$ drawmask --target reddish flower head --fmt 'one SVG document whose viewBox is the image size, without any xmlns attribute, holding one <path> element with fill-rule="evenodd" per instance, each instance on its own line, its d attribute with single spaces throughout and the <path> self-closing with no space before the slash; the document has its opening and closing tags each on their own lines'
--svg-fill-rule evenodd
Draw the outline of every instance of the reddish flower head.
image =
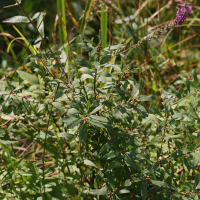
<svg viewBox="0 0 200 200">
<path fill-rule="evenodd" d="M 182 25 L 186 19 L 189 13 L 190 15 L 191 13 L 192 7 L 190 6 L 186 3 L 181 2 L 181 4 L 179 4 L 181 7 L 182 8 L 176 7 L 177 8 L 177 12 L 176 17 L 174 21 L 175 25 L 178 26 Z"/>
</svg>

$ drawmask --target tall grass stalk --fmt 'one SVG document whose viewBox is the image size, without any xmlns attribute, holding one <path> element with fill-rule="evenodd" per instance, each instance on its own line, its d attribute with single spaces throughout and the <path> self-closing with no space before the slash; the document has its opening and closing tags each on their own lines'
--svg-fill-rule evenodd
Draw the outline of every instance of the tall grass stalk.
<svg viewBox="0 0 200 200">
<path fill-rule="evenodd" d="M 101 31 L 103 36 L 102 39 L 102 46 L 104 49 L 107 45 L 107 12 L 105 12 L 106 7 L 103 1 L 101 3 Z"/>
<path fill-rule="evenodd" d="M 10 50 L 11 54 L 13 57 L 13 58 L 17 59 L 17 57 L 12 47 L 13 46 L 10 46 Z M 5 36 L 2 37 L 5 39 L 7 45 L 9 45 L 9 42 L 7 41 L 7 37 Z M 4 33 L 3 27 L 0 25 L 0 29 L 1 33 Z"/>
<path fill-rule="evenodd" d="M 57 0 L 57 5 L 59 20 L 59 25 L 58 29 L 60 42 L 60 45 L 63 45 L 67 40 L 67 31 L 66 26 L 67 22 L 66 24 L 65 9 L 65 0 Z M 64 48 L 67 58 L 68 58 L 68 47 L 66 47 Z M 67 59 L 66 63 L 68 71 L 69 74 L 69 72 L 68 59 Z"/>
<path fill-rule="evenodd" d="M 79 35 L 80 33 L 80 35 L 83 34 L 86 21 L 87 13 L 90 7 L 90 4 L 94 2 L 90 0 L 88 0 L 85 7 L 84 14 L 84 15 L 81 22 L 80 29 Z M 76 51 L 77 55 L 78 55 L 80 47 L 78 44 L 79 42 L 80 44 L 80 36 L 77 41 L 77 47 Z"/>
<path fill-rule="evenodd" d="M 119 0 L 116 0 L 117 5 L 121 13 L 122 12 L 123 12 L 121 7 L 120 2 Z"/>
</svg>

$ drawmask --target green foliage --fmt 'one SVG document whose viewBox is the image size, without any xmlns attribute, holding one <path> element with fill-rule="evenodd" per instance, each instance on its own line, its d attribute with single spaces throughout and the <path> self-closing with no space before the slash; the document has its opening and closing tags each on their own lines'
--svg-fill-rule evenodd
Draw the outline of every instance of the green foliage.
<svg viewBox="0 0 200 200">
<path fill-rule="evenodd" d="M 102 37 L 100 32 L 98 43 L 82 34 L 78 38 L 78 44 L 84 52 L 84 56 L 75 58 L 72 52 L 75 38 L 62 45 L 60 49 L 55 45 L 51 48 L 43 45 L 42 49 L 34 47 L 37 51 L 26 57 L 28 70 L 18 70 L 0 82 L 0 107 L 1 113 L 0 148 L 0 199 L 28 199 L 32 200 L 49 199 L 96 199 L 126 200 L 139 199 L 199 199 L 200 177 L 199 173 L 200 155 L 200 122 L 199 118 L 200 106 L 200 83 L 198 74 L 194 69 L 189 78 L 186 73 L 181 73 L 173 84 L 168 84 L 168 89 L 162 91 L 161 98 L 158 94 L 158 87 L 163 88 L 161 79 L 159 75 L 159 68 L 165 67 L 166 62 L 159 58 L 156 48 L 151 49 L 156 55 L 148 69 L 156 69 L 152 73 L 157 76 L 151 88 L 147 79 L 140 72 L 144 72 L 144 67 L 138 68 L 128 67 L 126 62 L 129 58 L 131 52 L 137 54 L 138 63 L 141 62 L 145 50 L 142 46 L 128 49 L 127 44 L 137 38 L 132 37 L 123 44 L 119 43 L 103 48 L 101 44 Z M 9 19 L 13 22 L 20 19 L 24 22 L 29 22 L 27 17 L 23 16 Z M 81 27 L 81 34 L 85 27 L 86 13 L 85 12 Z M 128 19 L 122 17 L 122 20 L 127 21 L 126 28 L 131 32 Z M 91 1 L 87 1 L 86 7 L 89 11 Z M 116 1 L 121 11 L 120 2 Z M 66 53 L 71 51 L 72 55 L 67 55 Z M 37 24 L 38 31 L 41 24 Z M 78 53 L 80 48 L 76 47 Z M 146 92 L 151 89 L 151 93 Z"/>
<path fill-rule="evenodd" d="M 6 121 L 1 131 L 1 145 L 4 150 L 1 154 L 4 166 L 1 170 L 1 184 L 6 192 L 0 193 L 4 198 L 35 199 L 42 194 L 54 198 L 60 199 L 74 196 L 87 198 L 95 196 L 103 196 L 107 199 L 145 199 L 149 197 L 157 198 L 161 195 L 166 199 L 182 193 L 190 193 L 195 190 L 198 195 L 199 176 L 196 168 L 200 160 L 198 149 L 200 145 L 199 118 L 199 82 L 195 71 L 193 71 L 193 80 L 187 80 L 184 76 L 178 83 L 186 86 L 178 90 L 172 87 L 162 94 L 164 109 L 160 109 L 152 104 L 149 109 L 143 102 L 155 100 L 154 96 L 141 95 L 145 84 L 145 79 L 141 79 L 139 85 L 132 77 L 131 72 L 124 72 L 115 69 L 116 64 L 109 63 L 107 57 L 113 53 L 112 46 L 100 54 L 100 61 L 95 61 L 90 58 L 91 62 L 81 59 L 75 61 L 79 66 L 79 77 L 74 76 L 69 83 L 62 78 L 58 80 L 53 78 L 50 72 L 48 76 L 45 68 L 40 68 L 41 72 L 36 71 L 35 76 L 26 72 L 18 71 L 20 81 L 11 81 L 7 79 L 0 83 L 2 89 L 1 96 L 3 100 L 1 118 Z M 15 155 L 14 149 L 9 147 L 10 143 L 18 146 L 20 140 L 26 137 L 25 144 L 35 143 L 35 149 L 21 158 Z M 44 156 L 44 169 L 41 158 L 44 146 L 50 157 Z M 35 64 L 40 63 L 39 54 L 37 59 L 34 55 Z M 89 56 L 94 56 L 99 54 L 96 50 L 93 54 L 89 52 Z M 113 68 L 110 73 L 106 72 L 107 67 Z M 186 180 L 183 176 L 188 179 L 194 177 L 194 182 Z M 185 171 L 180 175 L 176 172 L 180 170 Z M 45 181 L 42 181 L 43 169 Z M 52 56 L 50 61 L 58 58 Z M 122 75 L 116 76 L 116 72 Z M 137 87 L 138 93 L 134 92 Z"/>
</svg>

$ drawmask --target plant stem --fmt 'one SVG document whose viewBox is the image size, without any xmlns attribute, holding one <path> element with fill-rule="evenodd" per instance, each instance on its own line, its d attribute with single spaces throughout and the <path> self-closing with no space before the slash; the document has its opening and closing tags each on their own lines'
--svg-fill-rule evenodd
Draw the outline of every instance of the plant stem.
<svg viewBox="0 0 200 200">
<path fill-rule="evenodd" d="M 59 33 L 60 45 L 62 45 L 66 42 L 67 34 L 66 24 L 65 9 L 65 4 L 64 0 L 57 0 L 57 4 L 58 14 L 60 25 L 58 29 Z M 68 48 L 67 45 L 64 49 L 67 57 L 68 57 Z M 68 72 L 69 74 L 68 58 L 66 64 Z"/>
<path fill-rule="evenodd" d="M 84 15 L 81 22 L 80 31 L 79 33 L 80 35 L 83 34 L 86 21 L 87 13 L 90 7 L 90 3 L 92 3 L 91 0 L 87 0 L 86 7 L 85 5 Z M 80 44 L 80 37 L 78 37 L 77 42 L 77 50 L 76 51 L 77 55 L 78 55 L 80 47 L 78 44 L 79 42 Z"/>
<path fill-rule="evenodd" d="M 119 0 L 116 0 L 117 5 L 120 11 L 121 12 L 122 12 L 122 8 L 121 8 Z"/>
<path fill-rule="evenodd" d="M 106 7 L 103 1 L 101 3 L 101 31 L 103 36 L 102 39 L 102 45 L 104 49 L 107 45 L 107 12 L 105 12 Z"/>
</svg>

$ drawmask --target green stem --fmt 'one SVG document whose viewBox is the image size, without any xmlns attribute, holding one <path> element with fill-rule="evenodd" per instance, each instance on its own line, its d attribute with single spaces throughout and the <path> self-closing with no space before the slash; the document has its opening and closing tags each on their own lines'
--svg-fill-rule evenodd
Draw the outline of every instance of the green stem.
<svg viewBox="0 0 200 200">
<path fill-rule="evenodd" d="M 13 58 L 17 59 L 17 57 L 12 47 L 13 46 L 10 46 L 10 50 L 11 54 L 13 57 Z M 2 26 L 0 24 L 0 30 L 3 34 L 4 31 Z M 7 40 L 7 37 L 5 36 L 2 37 L 6 40 Z M 9 43 L 10 42 L 6 41 L 6 44 L 9 45 Z"/>
<path fill-rule="evenodd" d="M 117 5 L 121 13 L 122 11 L 123 13 L 119 0 L 116 0 Z"/>
<path fill-rule="evenodd" d="M 91 0 L 87 0 L 87 2 L 85 8 L 84 15 L 81 22 L 80 31 L 79 33 L 80 35 L 83 34 L 84 27 L 86 19 L 87 12 L 90 6 Z M 80 37 L 78 37 L 77 42 L 77 50 L 76 51 L 77 55 L 78 55 L 80 47 L 78 44 L 79 42 L 80 44 Z"/>
<path fill-rule="evenodd" d="M 64 0 L 57 0 L 58 18 L 59 16 L 59 25 L 58 29 L 59 33 L 60 45 L 63 45 L 67 40 L 67 30 L 66 26 L 67 22 L 66 24 L 65 9 L 65 4 Z M 67 45 L 64 49 L 67 56 L 67 59 L 68 57 L 68 49 Z M 69 65 L 68 59 L 67 60 L 66 64 L 68 69 L 68 74 L 69 72 L 69 67 L 68 63 Z"/>
<path fill-rule="evenodd" d="M 103 1 L 101 3 L 101 24 L 102 40 L 102 46 L 104 49 L 107 45 L 107 12 L 105 12 L 106 7 Z"/>
<path fill-rule="evenodd" d="M 46 147 L 47 137 L 47 133 L 51 117 L 53 108 L 53 104 L 51 107 L 51 110 L 50 111 L 48 110 L 49 112 L 49 117 L 47 122 L 47 126 L 45 134 L 44 145 L 43 160 L 43 190 L 44 188 L 43 192 L 44 190 L 44 196 L 46 196 L 45 191 L 45 171 L 44 166 L 45 160 L 44 159 Z M 57 94 L 60 83 L 58 83 L 55 93 L 55 95 L 53 101 L 54 102 L 56 94 Z M 48 108 L 48 107 L 47 105 L 47 110 Z"/>
</svg>

